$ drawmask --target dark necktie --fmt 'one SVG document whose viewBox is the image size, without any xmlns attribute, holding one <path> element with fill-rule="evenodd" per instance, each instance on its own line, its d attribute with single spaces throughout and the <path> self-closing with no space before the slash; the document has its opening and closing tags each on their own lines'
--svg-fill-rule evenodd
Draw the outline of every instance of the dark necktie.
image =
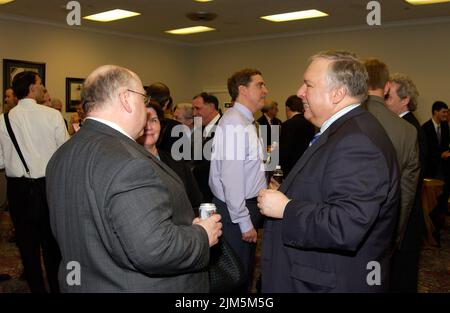
<svg viewBox="0 0 450 313">
<path fill-rule="evenodd" d="M 255 124 L 256 132 L 259 139 L 260 134 L 259 133 L 259 126 L 260 126 L 259 122 L 258 122 L 254 120 L 253 122 L 254 126 Z"/>
<path fill-rule="evenodd" d="M 440 146 L 441 142 L 441 128 L 440 124 L 438 125 L 437 126 L 437 135 L 438 143 Z"/>
</svg>

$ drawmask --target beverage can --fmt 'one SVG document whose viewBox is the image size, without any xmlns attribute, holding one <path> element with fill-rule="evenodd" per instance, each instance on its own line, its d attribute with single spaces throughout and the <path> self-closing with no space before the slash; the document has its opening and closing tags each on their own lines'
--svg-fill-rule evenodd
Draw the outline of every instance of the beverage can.
<svg viewBox="0 0 450 313">
<path fill-rule="evenodd" d="M 201 220 L 209 218 L 210 216 L 216 213 L 216 207 L 214 203 L 202 203 L 199 208 L 199 213 Z"/>
</svg>

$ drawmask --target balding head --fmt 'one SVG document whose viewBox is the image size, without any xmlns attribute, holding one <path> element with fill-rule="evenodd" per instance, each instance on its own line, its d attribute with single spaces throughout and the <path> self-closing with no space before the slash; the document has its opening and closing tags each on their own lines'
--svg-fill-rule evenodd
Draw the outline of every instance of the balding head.
<svg viewBox="0 0 450 313">
<path fill-rule="evenodd" d="M 121 127 L 125 132 L 133 138 L 137 138 L 141 135 L 146 122 L 145 91 L 139 78 L 135 73 L 125 68 L 114 65 L 105 65 L 96 69 L 88 76 L 83 85 L 82 96 L 83 109 L 87 117 L 95 117 L 107 120 L 115 123 Z"/>
<path fill-rule="evenodd" d="M 106 104 L 111 102 L 118 95 L 119 89 L 124 87 L 133 89 L 140 81 L 136 74 L 125 68 L 114 65 L 104 65 L 94 70 L 87 78 L 84 83 L 82 93 L 83 110 L 88 116 L 91 111 L 101 109 Z"/>
<path fill-rule="evenodd" d="M 62 108 L 62 104 L 61 100 L 56 98 L 52 98 L 51 101 L 51 107 L 61 112 Z"/>
</svg>

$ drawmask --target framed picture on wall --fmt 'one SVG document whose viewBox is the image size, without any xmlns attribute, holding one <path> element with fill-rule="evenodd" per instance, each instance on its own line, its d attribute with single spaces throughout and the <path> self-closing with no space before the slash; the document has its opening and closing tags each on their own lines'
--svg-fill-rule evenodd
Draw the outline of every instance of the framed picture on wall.
<svg viewBox="0 0 450 313">
<path fill-rule="evenodd" d="M 7 88 L 12 86 L 13 79 L 18 73 L 26 71 L 32 71 L 38 73 L 41 78 L 43 86 L 45 83 L 45 70 L 46 64 L 44 63 L 32 62 L 28 61 L 7 59 L 3 59 L 3 92 L 4 94 Z"/>
<path fill-rule="evenodd" d="M 84 79 L 82 78 L 66 78 L 66 112 L 76 112 L 76 108 L 81 102 L 81 93 L 83 85 Z"/>
</svg>

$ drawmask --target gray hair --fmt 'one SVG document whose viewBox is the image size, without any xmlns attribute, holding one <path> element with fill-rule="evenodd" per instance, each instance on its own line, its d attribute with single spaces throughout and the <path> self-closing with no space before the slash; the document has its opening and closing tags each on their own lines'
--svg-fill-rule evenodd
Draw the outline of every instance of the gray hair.
<svg viewBox="0 0 450 313">
<path fill-rule="evenodd" d="M 261 110 L 264 113 L 268 112 L 268 111 L 276 106 L 278 106 L 278 103 L 276 101 L 272 100 L 268 100 L 267 102 Z"/>
<path fill-rule="evenodd" d="M 193 107 L 191 103 L 179 103 L 175 106 L 174 110 L 178 108 L 184 110 L 184 118 L 187 119 L 192 119 L 193 117 Z"/>
<path fill-rule="evenodd" d="M 122 67 L 111 65 L 107 65 L 99 68 L 89 75 L 83 85 L 82 93 L 81 94 L 83 111 L 87 114 L 96 108 L 100 108 L 107 102 L 112 100 L 120 87 L 130 86 L 132 81 L 136 81 L 136 78 L 130 70 Z"/>
<path fill-rule="evenodd" d="M 362 62 L 358 59 L 354 53 L 343 51 L 335 51 L 331 50 L 329 51 L 319 52 L 319 53 L 311 57 L 311 62 L 320 58 L 332 61 L 328 69 L 327 76 L 328 88 L 332 88 L 344 86 L 347 90 L 349 95 L 356 98 L 362 102 L 367 98 L 368 88 L 367 84 L 368 78 L 368 74 Z"/>
<path fill-rule="evenodd" d="M 399 73 L 396 73 L 391 76 L 390 81 L 395 83 L 399 85 L 397 90 L 397 94 L 400 99 L 404 99 L 408 97 L 410 98 L 408 105 L 408 110 L 412 112 L 416 110 L 417 106 L 418 99 L 419 93 L 415 85 L 411 79 L 407 75 Z"/>
</svg>

